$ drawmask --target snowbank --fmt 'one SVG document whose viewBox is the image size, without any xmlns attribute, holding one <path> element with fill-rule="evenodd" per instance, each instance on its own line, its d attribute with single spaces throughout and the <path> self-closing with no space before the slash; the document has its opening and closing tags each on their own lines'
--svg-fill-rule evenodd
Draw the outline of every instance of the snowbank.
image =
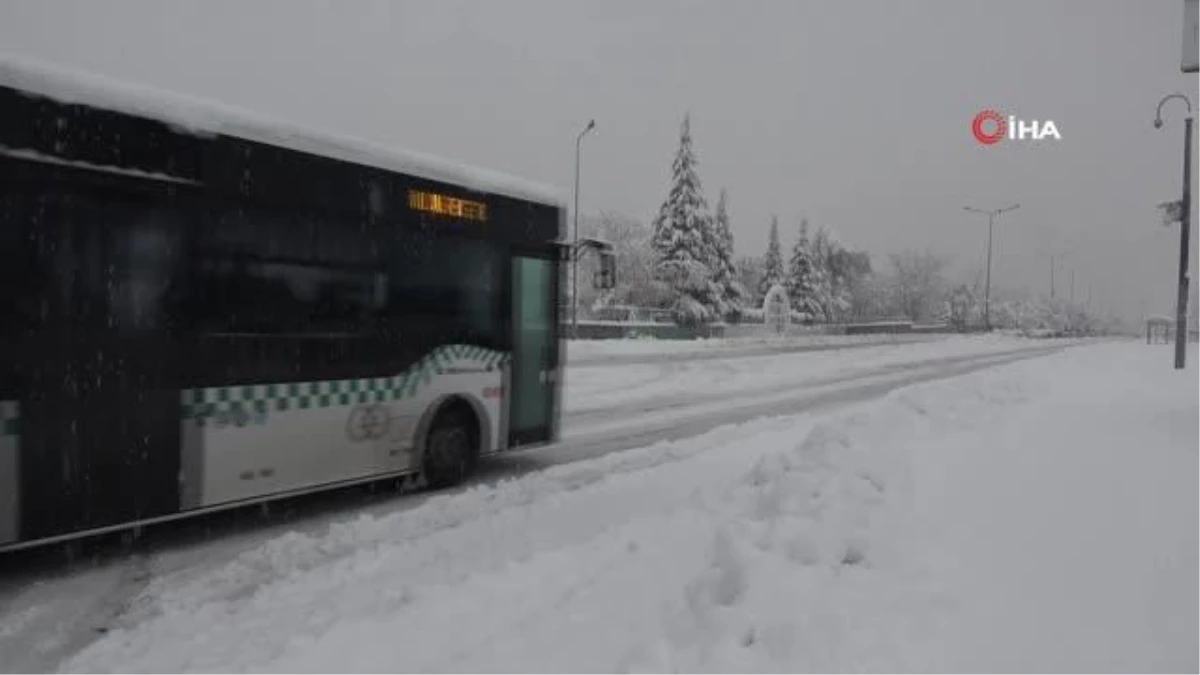
<svg viewBox="0 0 1200 675">
<path fill-rule="evenodd" d="M 67 670 L 201 671 L 316 670 L 329 666 L 334 672 L 445 669 L 455 658 L 483 658 L 465 670 L 491 671 L 487 638 L 493 633 L 529 629 L 529 638 L 537 637 L 534 618 L 543 629 L 560 622 L 557 613 L 543 611 L 597 574 L 594 566 L 628 554 L 635 567 L 622 570 L 654 586 L 660 575 L 647 575 L 640 565 L 653 556 L 664 574 L 692 544 L 699 562 L 706 533 L 704 515 L 690 508 L 692 494 L 710 484 L 722 485 L 743 461 L 735 448 L 742 439 L 755 446 L 779 448 L 795 441 L 796 421 L 775 420 L 721 429 L 683 443 L 658 445 L 555 468 L 494 486 L 435 497 L 416 508 L 380 517 L 365 516 L 337 524 L 322 536 L 289 534 L 243 554 L 229 565 L 155 577 L 125 620 L 129 623 L 62 666 Z M 394 635 L 378 642 L 380 649 L 406 652 L 400 662 L 373 649 L 327 650 L 329 644 L 395 629 L 407 637 L 398 641 Z M 614 603 L 621 605 L 635 588 L 608 578 Z M 577 640 L 561 645 L 560 664 L 569 669 Z M 643 607 L 652 620 L 658 596 L 643 588 Z M 596 656 L 602 664 L 619 645 L 611 645 Z M 682 480 L 670 480 L 677 466 L 688 467 Z"/>
<path fill-rule="evenodd" d="M 1125 345 L 1104 346 L 904 390 L 862 411 L 818 424 L 796 449 L 764 459 L 711 511 L 717 515 L 706 570 L 691 579 L 669 613 L 662 638 L 640 647 L 631 669 L 641 672 L 983 671 L 1004 672 L 1194 672 L 1198 666 L 1196 454 L 1199 415 L 1194 366 L 1188 374 L 1172 373 L 1162 352 Z"/>
<path fill-rule="evenodd" d="M 800 444 L 763 457 L 710 509 L 716 516 L 705 570 L 688 580 L 666 614 L 662 637 L 636 648 L 625 669 L 640 672 L 768 672 L 919 671 L 940 668 L 938 638 L 948 619 L 939 609 L 946 595 L 909 557 L 907 518 L 913 508 L 912 454 L 921 445 L 956 428 L 963 430 L 994 412 L 989 409 L 1021 400 L 975 375 L 949 382 L 915 387 L 817 423 Z"/>
</svg>

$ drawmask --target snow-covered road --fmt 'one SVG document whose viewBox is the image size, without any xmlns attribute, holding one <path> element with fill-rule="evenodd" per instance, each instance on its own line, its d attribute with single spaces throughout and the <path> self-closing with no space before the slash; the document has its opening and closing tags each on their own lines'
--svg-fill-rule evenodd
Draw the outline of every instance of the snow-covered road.
<svg viewBox="0 0 1200 675">
<path fill-rule="evenodd" d="M 625 340 L 593 340 L 572 342 L 569 349 L 572 366 L 579 367 L 642 365 L 735 358 L 739 357 L 810 353 L 822 351 L 935 342 L 945 340 L 946 334 L 904 334 L 828 335 L 820 334 L 708 339 L 673 341 L 631 339 Z"/>
<path fill-rule="evenodd" d="M 679 512 L 691 494 L 705 494 L 743 473 L 758 449 L 729 451 L 747 437 L 775 439 L 773 448 L 795 441 L 798 425 L 810 424 L 815 411 L 877 397 L 900 386 L 1000 364 L 1060 345 L 1000 338 L 970 338 L 829 352 L 733 356 L 724 359 L 662 360 L 619 367 L 570 369 L 568 380 L 567 444 L 495 459 L 475 487 L 440 496 L 422 495 L 366 505 L 354 516 L 324 514 L 305 521 L 154 551 L 93 569 L 45 578 L 30 586 L 0 590 L 0 669 L 51 669 L 83 648 L 69 668 L 100 669 L 220 669 L 292 667 L 262 665 L 292 653 L 293 626 L 274 638 L 269 628 L 241 624 L 241 632 L 265 635 L 262 645 L 236 655 L 222 646 L 220 635 L 202 638 L 213 650 L 209 657 L 192 653 L 186 643 L 170 654 L 154 648 L 146 661 L 100 656 L 123 638 L 169 627 L 177 611 L 239 616 L 245 602 L 264 603 L 285 580 L 329 572 L 360 558 L 363 549 L 385 550 L 404 559 L 381 564 L 389 583 L 344 571 L 338 597 L 363 593 L 362 602 L 387 615 L 421 595 L 447 592 L 440 584 L 450 578 L 472 579 L 483 570 L 498 573 L 544 551 L 569 551 L 575 544 L 601 547 L 590 566 L 609 559 L 606 529 L 633 523 L 667 543 L 701 527 L 705 518 Z M 619 627 L 590 626 L 604 635 L 587 648 L 563 644 L 559 660 L 550 657 L 527 668 L 616 669 L 612 650 L 626 630 L 645 628 L 632 619 Z M 456 648 L 407 625 L 397 634 L 414 634 L 410 657 L 391 665 L 361 666 L 368 669 L 403 670 L 499 667 L 480 661 L 445 660 Z M 342 609 L 324 617 L 315 607 L 302 632 L 325 635 L 334 629 Z M 541 526 L 536 518 L 522 528 L 518 519 L 559 501 L 567 511 Z M 562 574 L 575 563 L 565 559 L 550 565 L 545 583 L 551 597 Z M 623 484 L 621 489 L 597 499 L 577 501 L 598 485 Z M 703 467 L 707 482 L 693 480 L 691 468 L 676 479 L 671 476 L 680 466 Z M 517 518 L 487 536 L 493 518 Z M 497 589 L 483 590 L 479 603 L 513 601 L 509 598 L 486 599 Z M 530 620 L 514 607 L 505 624 Z M 768 415 L 792 416 L 723 427 Z M 651 576 L 652 567 L 623 573 Z M 672 515 L 664 522 L 657 513 L 665 508 Z M 521 671 L 520 661 L 501 662 Z M 335 671 L 361 667 L 347 662 Z M 550 596 L 523 602 L 553 602 Z M 663 600 L 648 593 L 646 603 Z M 471 639 L 487 643 L 483 633 Z"/>
</svg>

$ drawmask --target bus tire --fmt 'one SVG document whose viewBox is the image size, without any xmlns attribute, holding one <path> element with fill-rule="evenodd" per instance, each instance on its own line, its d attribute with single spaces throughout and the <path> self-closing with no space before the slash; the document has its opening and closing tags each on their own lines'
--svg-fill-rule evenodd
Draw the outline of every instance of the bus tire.
<svg viewBox="0 0 1200 675">
<path fill-rule="evenodd" d="M 459 484 L 474 470 L 478 457 L 478 426 L 473 412 L 468 405 L 460 401 L 446 405 L 437 414 L 426 437 L 422 469 L 427 485 L 435 489 L 449 487 Z"/>
</svg>

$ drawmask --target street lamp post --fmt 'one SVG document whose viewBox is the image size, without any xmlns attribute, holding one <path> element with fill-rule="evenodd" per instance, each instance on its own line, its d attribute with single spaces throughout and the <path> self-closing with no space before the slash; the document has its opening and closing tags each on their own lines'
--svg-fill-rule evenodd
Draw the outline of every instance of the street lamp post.
<svg viewBox="0 0 1200 675">
<path fill-rule="evenodd" d="M 595 121 L 590 119 L 587 125 L 578 135 L 576 142 L 575 165 L 574 198 L 573 218 L 574 222 L 574 231 L 572 251 L 572 326 L 571 335 L 574 340 L 578 337 L 577 324 L 578 272 L 579 256 L 577 251 L 579 242 L 579 199 L 581 142 L 584 136 L 595 128 Z"/>
<path fill-rule="evenodd" d="M 1175 369 L 1185 368 L 1187 328 L 1187 305 L 1189 294 L 1189 250 L 1191 207 L 1191 155 L 1193 122 L 1191 101 L 1183 94 L 1176 93 L 1167 96 L 1160 100 L 1154 122 L 1155 128 L 1162 128 L 1163 124 L 1161 113 L 1164 104 L 1171 99 L 1182 99 L 1187 106 L 1188 115 L 1184 121 L 1184 142 L 1183 187 L 1179 210 L 1180 218 L 1180 243 L 1177 302 L 1175 361 Z"/>
<path fill-rule="evenodd" d="M 1018 203 L 1008 207 L 988 211 L 966 206 L 964 210 L 988 216 L 988 233 L 987 262 L 985 278 L 985 314 L 984 323 L 987 330 L 991 330 L 990 315 L 990 284 L 992 253 L 993 227 L 995 218 L 1002 213 L 1020 208 Z"/>
</svg>

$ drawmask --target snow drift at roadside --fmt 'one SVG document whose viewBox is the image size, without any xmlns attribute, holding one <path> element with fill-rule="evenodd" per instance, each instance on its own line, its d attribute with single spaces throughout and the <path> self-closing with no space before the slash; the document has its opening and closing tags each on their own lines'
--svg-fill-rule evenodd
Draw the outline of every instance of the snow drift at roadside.
<svg viewBox="0 0 1200 675">
<path fill-rule="evenodd" d="M 949 382 L 917 386 L 816 423 L 801 443 L 763 456 L 711 509 L 714 531 L 705 570 L 691 579 L 668 611 L 662 638 L 636 648 L 623 664 L 626 670 L 641 672 L 759 672 L 873 670 L 919 670 L 935 667 L 938 626 L 948 618 L 937 611 L 946 594 L 907 556 L 906 539 L 912 496 L 912 440 L 997 413 L 994 407 L 1023 400 L 1016 382 L 976 375 Z"/>
</svg>

